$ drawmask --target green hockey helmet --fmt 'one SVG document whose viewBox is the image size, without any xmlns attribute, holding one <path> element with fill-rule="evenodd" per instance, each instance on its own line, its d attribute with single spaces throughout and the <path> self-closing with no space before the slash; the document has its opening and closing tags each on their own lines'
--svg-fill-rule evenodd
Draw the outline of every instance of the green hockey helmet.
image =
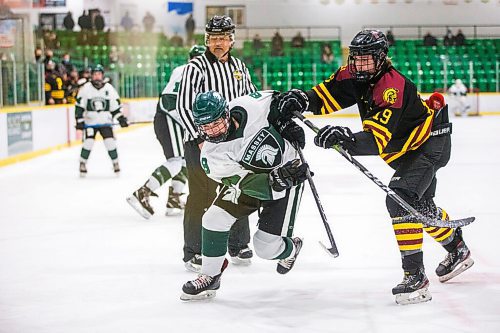
<svg viewBox="0 0 500 333">
<path fill-rule="evenodd" d="M 209 91 L 198 94 L 195 99 L 193 106 L 193 114 L 194 122 L 197 127 L 200 137 L 206 141 L 216 143 L 224 141 L 229 133 L 229 109 L 227 101 L 216 91 Z"/>
<path fill-rule="evenodd" d="M 206 47 L 202 45 L 195 45 L 193 46 L 192 46 L 189 52 L 189 58 L 192 59 L 205 53 L 206 49 Z"/>
</svg>

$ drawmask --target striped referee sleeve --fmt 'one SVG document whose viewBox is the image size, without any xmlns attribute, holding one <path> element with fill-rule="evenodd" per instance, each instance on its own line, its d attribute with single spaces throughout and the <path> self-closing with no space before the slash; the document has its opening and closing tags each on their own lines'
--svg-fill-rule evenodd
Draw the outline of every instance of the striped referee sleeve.
<svg viewBox="0 0 500 333">
<path fill-rule="evenodd" d="M 200 70 L 191 61 L 185 68 L 183 72 L 178 94 L 177 99 L 177 108 L 178 112 L 187 134 L 191 138 L 186 138 L 187 141 L 198 137 L 197 129 L 194 123 L 192 112 L 192 107 L 195 98 L 200 89 L 203 77 Z"/>
</svg>

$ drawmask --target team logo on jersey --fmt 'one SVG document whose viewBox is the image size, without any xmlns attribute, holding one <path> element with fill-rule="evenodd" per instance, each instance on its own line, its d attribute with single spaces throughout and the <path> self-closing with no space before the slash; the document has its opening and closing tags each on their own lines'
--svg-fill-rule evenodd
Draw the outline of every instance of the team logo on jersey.
<svg viewBox="0 0 500 333">
<path fill-rule="evenodd" d="M 252 139 L 245 152 L 242 159 L 242 163 L 251 169 L 257 172 L 269 171 L 281 164 L 283 149 L 275 136 L 269 129 L 261 129 Z"/>
<path fill-rule="evenodd" d="M 396 103 L 398 96 L 399 90 L 395 88 L 386 88 L 383 93 L 383 100 L 388 103 L 391 104 L 392 104 Z"/>
<path fill-rule="evenodd" d="M 233 77 L 237 80 L 241 80 L 243 77 L 243 75 L 241 71 L 237 69 L 237 71 L 236 69 L 233 73 Z"/>
<path fill-rule="evenodd" d="M 109 111 L 109 100 L 106 99 L 101 97 L 96 97 L 89 100 L 89 105 L 90 103 L 88 110 L 97 111 L 97 112 L 102 111 Z"/>
<path fill-rule="evenodd" d="M 274 163 L 277 153 L 278 155 L 279 150 L 278 148 L 274 148 L 269 145 L 264 145 L 257 151 L 256 155 L 256 159 L 257 161 L 261 161 L 265 164 L 269 165 L 270 166 L 274 165 Z"/>
</svg>

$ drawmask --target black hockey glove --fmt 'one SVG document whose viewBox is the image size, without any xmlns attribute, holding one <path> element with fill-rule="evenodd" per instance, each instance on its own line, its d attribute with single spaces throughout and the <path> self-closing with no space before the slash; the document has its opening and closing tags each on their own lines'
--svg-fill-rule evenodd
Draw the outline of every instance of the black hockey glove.
<svg viewBox="0 0 500 333">
<path fill-rule="evenodd" d="M 286 119 L 290 119 L 294 117 L 293 112 L 296 111 L 303 112 L 307 110 L 309 106 L 309 100 L 307 95 L 304 91 L 297 89 L 290 89 L 292 90 L 283 93 L 278 96 L 278 110 L 282 116 Z"/>
<path fill-rule="evenodd" d="M 272 170 L 269 175 L 269 181 L 271 188 L 275 191 L 279 192 L 285 190 L 306 180 L 307 176 L 308 164 L 300 164 L 300 159 L 295 159 L 278 168 Z"/>
<path fill-rule="evenodd" d="M 118 119 L 118 121 L 121 127 L 128 127 L 129 125 L 126 117 L 122 115 Z"/>
<path fill-rule="evenodd" d="M 280 118 L 276 122 L 276 126 L 278 131 L 282 137 L 284 139 L 288 141 L 294 145 L 298 144 L 302 150 L 305 146 L 305 134 L 303 128 L 296 123 L 290 119 L 285 120 Z"/>
<path fill-rule="evenodd" d="M 77 121 L 75 127 L 78 130 L 83 130 L 85 128 L 85 124 L 83 119 L 82 118 L 75 120 Z"/>
<path fill-rule="evenodd" d="M 355 142 L 355 138 L 352 132 L 348 127 L 336 126 L 325 126 L 319 131 L 314 139 L 314 144 L 325 149 L 329 148 L 333 148 L 333 146 L 338 144 L 342 145 L 343 142 Z"/>
</svg>

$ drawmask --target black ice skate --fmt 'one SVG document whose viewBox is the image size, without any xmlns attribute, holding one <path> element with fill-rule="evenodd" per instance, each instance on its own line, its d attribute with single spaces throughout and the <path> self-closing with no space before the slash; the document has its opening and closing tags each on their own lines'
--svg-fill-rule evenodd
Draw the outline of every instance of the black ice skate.
<svg viewBox="0 0 500 333">
<path fill-rule="evenodd" d="M 201 272 L 202 260 L 202 256 L 198 254 L 195 254 L 194 257 L 189 260 L 190 261 L 185 262 L 185 268 L 189 271 L 196 272 L 194 273 L 199 273 Z"/>
<path fill-rule="evenodd" d="M 158 197 L 158 195 L 145 186 L 143 186 L 134 192 L 132 196 L 126 198 L 127 201 L 140 215 L 146 219 L 148 219 L 155 213 L 149 202 L 149 196 Z"/>
<path fill-rule="evenodd" d="M 180 198 L 182 194 L 183 193 L 174 193 L 172 187 L 170 187 L 169 190 L 169 194 L 167 203 L 166 208 L 167 206 L 166 215 L 168 216 L 177 215 L 181 214 L 184 207 L 183 203 L 182 203 Z"/>
<path fill-rule="evenodd" d="M 302 239 L 298 237 L 293 237 L 292 240 L 294 247 L 290 256 L 284 259 L 280 259 L 278 262 L 277 267 L 277 272 L 281 274 L 285 274 L 289 272 L 293 267 L 297 257 L 299 254 L 303 243 Z"/>
<path fill-rule="evenodd" d="M 84 162 L 80 162 L 79 170 L 80 174 L 81 179 L 82 178 L 86 177 L 87 172 L 86 163 Z"/>
<path fill-rule="evenodd" d="M 406 271 L 402 282 L 392 289 L 392 293 L 396 298 L 396 303 L 402 305 L 412 304 L 430 301 L 432 297 L 428 289 L 429 281 L 425 274 L 424 268 L 423 267 L 419 269 L 414 273 L 411 273 Z"/>
<path fill-rule="evenodd" d="M 200 274 L 197 279 L 188 282 L 183 285 L 182 289 L 182 293 L 180 299 L 185 301 L 196 300 L 203 300 L 212 298 L 216 296 L 216 292 L 220 287 L 220 281 L 223 271 L 227 268 L 228 264 L 228 260 L 224 259 L 223 265 L 219 274 L 215 276 L 211 276 L 204 274 Z"/>
<path fill-rule="evenodd" d="M 251 263 L 251 259 L 253 256 L 253 252 L 249 247 L 247 244 L 246 246 L 238 251 L 239 252 L 229 250 L 230 258 L 231 258 L 231 262 L 236 265 L 250 265 Z"/>
<path fill-rule="evenodd" d="M 118 161 L 113 161 L 113 170 L 116 175 L 119 176 L 120 172 L 120 168 L 119 163 Z"/>
<path fill-rule="evenodd" d="M 443 261 L 439 265 L 436 270 L 440 282 L 445 282 L 455 277 L 471 267 L 474 263 L 473 259 L 470 256 L 470 251 L 462 239 L 460 241 L 452 252 L 448 253 Z M 456 232 L 461 239 L 461 231 L 459 227 Z"/>
</svg>

